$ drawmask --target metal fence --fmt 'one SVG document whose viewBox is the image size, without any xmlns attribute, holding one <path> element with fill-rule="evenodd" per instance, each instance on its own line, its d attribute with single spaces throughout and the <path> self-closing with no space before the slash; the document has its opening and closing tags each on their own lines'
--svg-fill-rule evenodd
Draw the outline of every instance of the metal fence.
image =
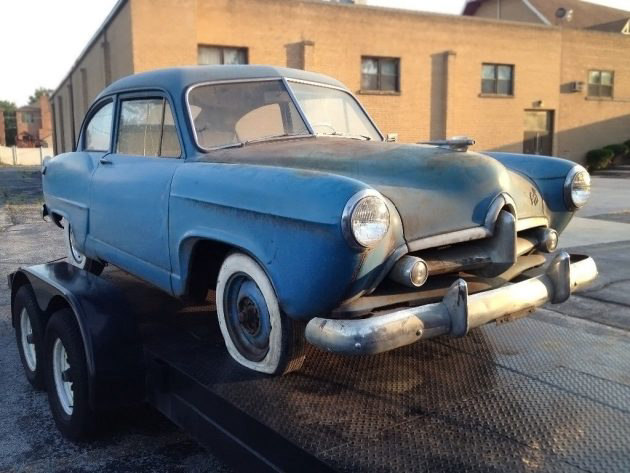
<svg viewBox="0 0 630 473">
<path fill-rule="evenodd" d="M 53 155 L 53 149 L 49 147 L 33 148 L 24 148 L 0 146 L 0 164 L 11 165 L 41 165 L 44 157 Z"/>
</svg>

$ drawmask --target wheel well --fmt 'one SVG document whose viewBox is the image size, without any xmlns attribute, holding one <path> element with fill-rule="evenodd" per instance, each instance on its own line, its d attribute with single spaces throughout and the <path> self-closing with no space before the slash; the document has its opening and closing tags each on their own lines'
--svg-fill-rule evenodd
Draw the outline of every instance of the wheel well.
<svg viewBox="0 0 630 473">
<path fill-rule="evenodd" d="M 237 249 L 230 245 L 220 242 L 209 240 L 200 240 L 195 243 L 190 255 L 190 268 L 188 276 L 186 295 L 196 301 L 200 302 L 206 299 L 208 290 L 213 290 L 216 286 L 218 274 L 222 263 L 229 253 Z"/>
</svg>

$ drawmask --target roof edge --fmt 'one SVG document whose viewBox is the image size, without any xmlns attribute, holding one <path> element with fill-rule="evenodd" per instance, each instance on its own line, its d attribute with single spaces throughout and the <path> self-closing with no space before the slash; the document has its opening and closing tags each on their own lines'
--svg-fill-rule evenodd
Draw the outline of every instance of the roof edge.
<svg viewBox="0 0 630 473">
<path fill-rule="evenodd" d="M 129 0 L 118 0 L 101 25 L 89 40 L 87 44 L 81 51 L 69 70 L 52 93 L 51 97 L 55 96 L 59 91 L 63 85 L 77 68 L 87 53 L 94 45 L 103 32 L 110 24 Z"/>
</svg>

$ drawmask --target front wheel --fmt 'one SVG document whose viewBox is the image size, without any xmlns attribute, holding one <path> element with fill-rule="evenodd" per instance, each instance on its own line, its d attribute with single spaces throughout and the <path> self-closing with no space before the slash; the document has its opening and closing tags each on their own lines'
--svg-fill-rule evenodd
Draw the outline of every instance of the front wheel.
<svg viewBox="0 0 630 473">
<path fill-rule="evenodd" d="M 305 359 L 304 348 L 304 323 L 291 319 L 281 312 L 273 286 L 263 269 L 250 257 L 241 253 L 234 253 L 227 257 L 222 265 L 218 276 L 216 296 L 219 325 L 229 353 L 240 364 L 255 371 L 271 374 L 283 374 L 300 369 Z"/>
<path fill-rule="evenodd" d="M 68 262 L 74 266 L 92 273 L 98 275 L 104 270 L 104 264 L 88 257 L 77 248 L 74 234 L 71 223 L 66 220 L 65 222 L 64 231 Z"/>
</svg>

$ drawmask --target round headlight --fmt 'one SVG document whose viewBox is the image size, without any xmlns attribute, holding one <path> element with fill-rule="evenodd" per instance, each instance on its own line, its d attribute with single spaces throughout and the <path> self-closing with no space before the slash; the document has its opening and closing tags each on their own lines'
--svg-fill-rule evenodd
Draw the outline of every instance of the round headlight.
<svg viewBox="0 0 630 473">
<path fill-rule="evenodd" d="M 566 203 L 570 209 L 578 209 L 585 205 L 590 196 L 591 190 L 591 181 L 589 173 L 581 166 L 575 166 L 569 173 L 565 181 L 565 197 Z"/>
<path fill-rule="evenodd" d="M 358 193 L 349 200 L 344 211 L 343 220 L 344 232 L 349 233 L 353 240 L 359 245 L 363 247 L 368 247 L 372 246 L 384 238 L 389 229 L 390 220 L 390 216 L 388 208 L 383 198 L 376 191 L 370 190 L 366 190 Z"/>
</svg>

